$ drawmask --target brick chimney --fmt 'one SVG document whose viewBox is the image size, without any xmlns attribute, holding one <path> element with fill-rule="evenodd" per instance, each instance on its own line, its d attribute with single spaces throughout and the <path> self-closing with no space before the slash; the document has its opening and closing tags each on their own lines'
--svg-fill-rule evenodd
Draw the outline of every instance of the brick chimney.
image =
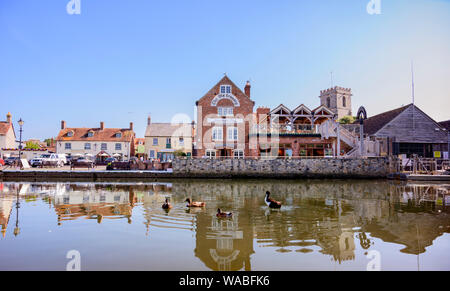
<svg viewBox="0 0 450 291">
<path fill-rule="evenodd" d="M 61 121 L 61 128 L 62 130 L 66 128 L 66 122 L 65 121 Z"/>
<path fill-rule="evenodd" d="M 151 119 L 150 115 L 148 116 L 147 125 L 150 125 L 151 123 Z"/>
<path fill-rule="evenodd" d="M 129 125 L 130 130 L 133 130 L 133 122 L 130 122 L 130 127 Z"/>
<path fill-rule="evenodd" d="M 12 124 L 12 116 L 10 112 L 8 112 L 8 114 L 6 116 L 6 122 L 10 124 L 11 122 Z"/>
<path fill-rule="evenodd" d="M 104 128 L 104 122 L 100 122 L 100 129 L 103 130 Z"/>
<path fill-rule="evenodd" d="M 250 99 L 250 96 L 251 86 L 249 81 L 247 81 L 246 85 L 244 91 L 245 89 L 245 95 L 249 97 Z"/>
</svg>

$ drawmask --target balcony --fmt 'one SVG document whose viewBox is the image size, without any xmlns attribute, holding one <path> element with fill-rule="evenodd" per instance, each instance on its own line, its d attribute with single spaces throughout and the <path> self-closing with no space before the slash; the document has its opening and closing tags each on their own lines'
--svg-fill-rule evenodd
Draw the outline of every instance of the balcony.
<svg viewBox="0 0 450 291">
<path fill-rule="evenodd" d="M 256 126 L 255 130 L 254 130 L 252 135 L 270 135 L 275 134 L 281 136 L 320 136 L 319 129 L 319 125 L 299 124 L 290 125 L 290 124 L 281 125 L 277 124 L 273 124 L 271 125 L 260 125 Z"/>
</svg>

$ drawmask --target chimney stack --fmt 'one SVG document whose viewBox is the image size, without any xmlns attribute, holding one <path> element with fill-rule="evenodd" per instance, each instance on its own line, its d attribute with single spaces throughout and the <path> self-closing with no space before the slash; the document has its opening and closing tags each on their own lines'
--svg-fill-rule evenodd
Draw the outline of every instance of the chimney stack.
<svg viewBox="0 0 450 291">
<path fill-rule="evenodd" d="M 148 117 L 147 124 L 150 125 L 151 123 L 151 119 L 150 114 Z"/>
<path fill-rule="evenodd" d="M 6 122 L 10 124 L 11 122 L 12 124 L 12 116 L 10 112 L 8 112 L 8 114 L 6 116 Z"/>
<path fill-rule="evenodd" d="M 103 130 L 104 128 L 104 122 L 100 122 L 100 129 Z"/>
<path fill-rule="evenodd" d="M 249 81 L 247 81 L 246 85 L 244 91 L 245 89 L 245 95 L 249 97 L 250 99 L 250 92 L 251 86 Z"/>
<path fill-rule="evenodd" d="M 133 130 L 133 122 L 130 122 L 130 128 L 129 126 L 130 130 Z"/>
<path fill-rule="evenodd" d="M 61 128 L 62 130 L 66 128 L 66 122 L 65 121 L 61 121 Z"/>
</svg>

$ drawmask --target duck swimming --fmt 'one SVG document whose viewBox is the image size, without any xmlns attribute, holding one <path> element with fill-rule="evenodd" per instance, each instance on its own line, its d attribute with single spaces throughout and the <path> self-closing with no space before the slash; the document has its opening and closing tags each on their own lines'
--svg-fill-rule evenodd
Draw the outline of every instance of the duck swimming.
<svg viewBox="0 0 450 291">
<path fill-rule="evenodd" d="M 206 203 L 204 202 L 193 202 L 192 203 L 191 198 L 188 198 L 184 201 L 188 203 L 186 206 L 189 207 L 205 207 L 206 205 Z"/>
<path fill-rule="evenodd" d="M 281 203 L 270 198 L 270 192 L 268 191 L 267 190 L 265 198 L 265 202 L 269 208 L 279 209 L 282 206 Z"/>
<path fill-rule="evenodd" d="M 230 212 L 222 212 L 220 208 L 217 211 L 216 217 L 217 216 L 219 218 L 231 218 L 233 214 Z"/>
<path fill-rule="evenodd" d="M 167 210 L 172 208 L 172 205 L 169 203 L 167 197 L 165 201 L 165 202 L 162 206 L 162 208 Z"/>
</svg>

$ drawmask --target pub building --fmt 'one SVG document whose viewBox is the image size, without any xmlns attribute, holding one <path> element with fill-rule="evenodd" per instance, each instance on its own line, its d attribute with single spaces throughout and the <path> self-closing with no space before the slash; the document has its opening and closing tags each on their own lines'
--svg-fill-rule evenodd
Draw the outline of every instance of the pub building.
<svg viewBox="0 0 450 291">
<path fill-rule="evenodd" d="M 336 117 L 335 113 L 323 105 L 311 110 L 303 104 L 292 110 L 282 104 L 272 110 L 262 107 L 258 108 L 256 113 L 258 122 L 250 134 L 250 147 L 252 150 L 252 156 L 304 157 L 320 157 L 333 156 L 337 155 L 337 138 L 334 136 L 324 136 L 321 127 L 327 122 L 334 122 Z M 341 149 L 345 152 L 352 148 L 343 141 L 341 141 Z"/>
<path fill-rule="evenodd" d="M 248 81 L 245 87 L 244 92 L 238 87 L 225 75 L 218 83 L 214 86 L 201 98 L 196 102 L 197 110 L 197 129 L 195 139 L 195 150 L 196 156 L 213 158 L 220 157 L 240 157 L 249 156 L 249 138 L 248 134 L 253 113 L 254 102 L 250 98 L 250 84 Z"/>
<path fill-rule="evenodd" d="M 342 115 L 351 115 L 351 89 L 336 87 L 321 91 L 320 97 L 321 105 L 314 109 L 310 109 L 303 104 L 292 110 L 282 104 L 272 110 L 264 107 L 257 108 L 256 114 L 253 110 L 255 102 L 250 99 L 250 82 L 245 85 L 244 92 L 238 87 L 225 75 L 221 80 L 196 102 L 197 110 L 197 128 L 194 145 L 196 156 L 209 158 L 226 157 L 242 158 L 247 157 L 274 156 L 287 157 L 291 156 L 302 157 L 313 156 L 318 157 L 333 156 L 344 153 L 350 150 L 353 146 L 345 143 L 345 138 L 338 147 L 336 134 L 329 134 L 328 124 L 333 123 Z"/>
</svg>

